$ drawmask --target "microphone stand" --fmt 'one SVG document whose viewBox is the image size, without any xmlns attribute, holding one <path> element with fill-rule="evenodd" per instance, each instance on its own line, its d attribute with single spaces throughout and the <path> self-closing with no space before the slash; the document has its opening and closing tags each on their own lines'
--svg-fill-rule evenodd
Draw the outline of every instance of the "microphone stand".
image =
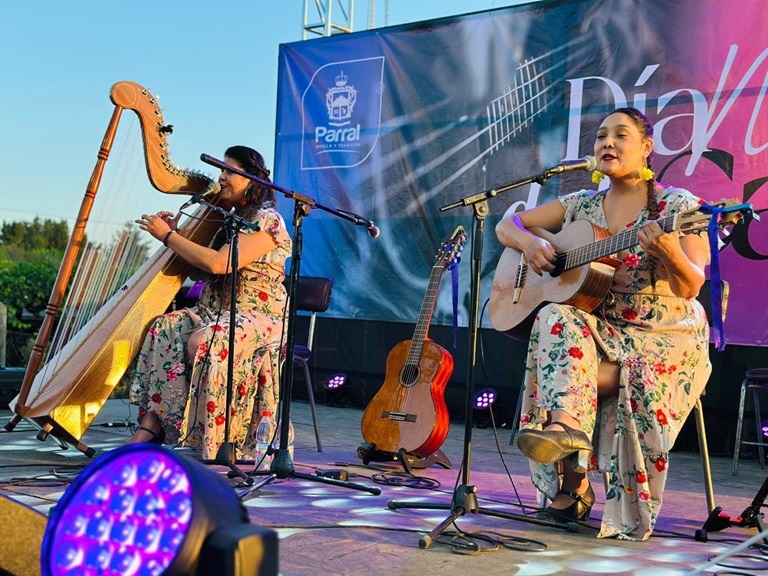
<svg viewBox="0 0 768 576">
<path fill-rule="evenodd" d="M 253 483 L 253 479 L 237 467 L 235 450 L 230 438 L 231 429 L 230 408 L 233 396 L 233 384 L 235 349 L 236 340 L 235 336 L 237 283 L 239 263 L 239 231 L 245 227 L 255 231 L 261 230 L 258 225 L 208 202 L 201 202 L 218 212 L 224 215 L 223 227 L 225 227 L 230 245 L 230 260 L 231 264 L 230 283 L 230 307 L 228 344 L 229 348 L 227 374 L 225 404 L 225 436 L 214 460 L 203 461 L 204 464 L 228 466 L 230 470 L 228 474 L 229 478 L 238 477 L 249 485 Z"/>
<path fill-rule="evenodd" d="M 259 488 L 277 478 L 283 479 L 293 477 L 365 491 L 375 495 L 381 494 L 380 488 L 327 478 L 295 471 L 287 446 L 290 418 L 290 408 L 294 367 L 296 299 L 303 241 L 302 224 L 303 218 L 309 215 L 312 208 L 318 208 L 355 224 L 365 226 L 370 230 L 375 227 L 372 222 L 358 215 L 324 206 L 308 196 L 285 189 L 271 182 L 227 164 L 203 153 L 200 158 L 204 162 L 240 175 L 277 191 L 294 201 L 293 223 L 294 229 L 288 291 L 289 301 L 286 336 L 286 355 L 284 365 L 285 369 L 281 377 L 280 406 L 280 439 L 279 446 L 275 451 L 269 471 L 253 471 L 248 476 L 249 484 L 253 482 L 252 477 L 258 475 L 269 475 L 267 479 L 259 483 Z"/>
<path fill-rule="evenodd" d="M 423 549 L 428 548 L 437 537 L 460 517 L 469 513 L 515 519 L 537 524 L 564 528 L 572 532 L 578 531 L 578 524 L 571 522 L 564 525 L 523 515 L 517 515 L 479 507 L 477 499 L 477 487 L 470 484 L 470 468 L 473 416 L 472 402 L 474 385 L 474 374 L 477 354 L 479 297 L 482 265 L 484 222 L 489 212 L 488 199 L 518 187 L 535 182 L 543 186 L 554 173 L 554 168 L 532 177 L 520 180 L 464 198 L 454 203 L 439 208 L 441 212 L 464 206 L 473 206 L 473 216 L 471 292 L 469 322 L 469 337 L 465 407 L 464 447 L 461 468 L 462 477 L 461 482 L 454 491 L 450 505 L 432 503 L 397 501 L 389 501 L 388 508 L 394 510 L 404 508 L 445 509 L 450 511 L 450 515 L 428 534 L 421 537 L 418 545 Z"/>
</svg>

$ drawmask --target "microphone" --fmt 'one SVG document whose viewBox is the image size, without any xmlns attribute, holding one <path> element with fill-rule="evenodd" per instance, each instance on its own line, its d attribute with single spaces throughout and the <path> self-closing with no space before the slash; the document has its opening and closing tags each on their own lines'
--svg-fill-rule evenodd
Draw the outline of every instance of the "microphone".
<svg viewBox="0 0 768 576">
<path fill-rule="evenodd" d="M 597 162 L 595 157 L 589 155 L 577 160 L 566 160 L 554 167 L 547 170 L 546 172 L 550 174 L 558 174 L 576 170 L 593 171 L 597 168 Z"/>
<path fill-rule="evenodd" d="M 380 233 L 380 229 L 371 221 L 367 221 L 367 225 L 366 225 L 368 233 L 371 238 L 375 238 L 379 237 Z"/>
<path fill-rule="evenodd" d="M 179 211 L 182 211 L 194 204 L 200 203 L 201 201 L 210 196 L 214 196 L 220 192 L 221 188 L 218 182 L 212 182 L 209 187 L 202 191 L 194 195 L 180 207 Z"/>
</svg>

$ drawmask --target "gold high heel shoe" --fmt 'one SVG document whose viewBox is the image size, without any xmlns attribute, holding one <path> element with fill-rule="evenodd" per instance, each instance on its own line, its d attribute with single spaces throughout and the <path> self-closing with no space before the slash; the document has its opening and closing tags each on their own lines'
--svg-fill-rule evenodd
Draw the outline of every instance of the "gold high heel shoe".
<svg viewBox="0 0 768 576">
<path fill-rule="evenodd" d="M 520 432 L 517 437 L 517 444 L 522 453 L 529 458 L 539 463 L 550 464 L 571 457 L 571 465 L 574 471 L 578 473 L 586 472 L 592 448 L 589 437 L 582 430 L 576 430 L 560 422 L 553 422 L 547 430 L 537 430 L 527 429 Z M 552 430 L 551 426 L 561 426 L 562 431 Z"/>
</svg>

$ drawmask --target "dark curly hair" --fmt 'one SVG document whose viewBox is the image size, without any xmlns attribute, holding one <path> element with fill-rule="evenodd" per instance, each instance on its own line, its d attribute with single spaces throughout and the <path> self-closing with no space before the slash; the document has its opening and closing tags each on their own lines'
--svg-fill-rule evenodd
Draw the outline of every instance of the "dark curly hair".
<svg viewBox="0 0 768 576">
<path fill-rule="evenodd" d="M 247 220 L 253 221 L 256 213 L 263 208 L 276 205 L 274 189 L 252 179 L 247 188 L 245 194 L 245 202 L 241 205 L 235 207 L 235 214 Z M 243 145 L 238 145 L 227 148 L 224 158 L 236 161 L 241 167 L 243 171 L 270 182 L 270 171 L 266 168 L 264 159 L 260 153 L 254 149 Z M 221 290 L 228 294 L 230 274 L 210 276 L 209 283 L 214 290 Z M 227 231 L 222 227 L 215 235 L 210 245 L 213 249 L 218 250 L 227 243 Z M 238 275 L 242 274 L 241 270 Z"/>
</svg>

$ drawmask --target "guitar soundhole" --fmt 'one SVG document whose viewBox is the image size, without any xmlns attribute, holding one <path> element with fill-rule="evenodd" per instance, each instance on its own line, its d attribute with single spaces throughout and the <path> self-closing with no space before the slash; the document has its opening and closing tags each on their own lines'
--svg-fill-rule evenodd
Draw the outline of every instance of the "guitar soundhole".
<svg viewBox="0 0 768 576">
<path fill-rule="evenodd" d="M 410 364 L 405 364 L 400 374 L 400 380 L 403 385 L 408 387 L 413 385 L 419 380 L 420 370 L 418 365 Z"/>
</svg>

